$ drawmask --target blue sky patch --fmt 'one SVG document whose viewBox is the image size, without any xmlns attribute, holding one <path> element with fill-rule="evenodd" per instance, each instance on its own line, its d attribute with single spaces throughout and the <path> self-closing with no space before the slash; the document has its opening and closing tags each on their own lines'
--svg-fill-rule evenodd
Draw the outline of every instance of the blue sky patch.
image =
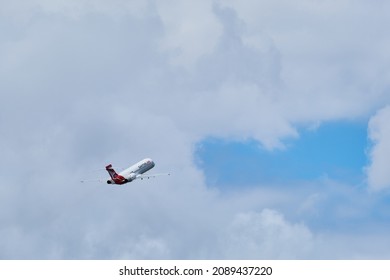
<svg viewBox="0 0 390 280">
<path fill-rule="evenodd" d="M 287 149 L 283 150 L 268 151 L 262 147 L 260 143 L 254 140 L 249 140 L 245 142 L 227 141 L 222 139 L 208 138 L 198 144 L 196 155 L 198 165 L 204 170 L 208 186 L 217 186 L 252 185 L 260 183 L 281 183 L 293 180 L 298 181 L 304 181 L 316 179 L 326 176 L 330 178 L 348 183 L 357 184 L 363 180 L 363 169 L 367 164 L 366 150 L 368 145 L 367 136 L 367 127 L 365 123 L 338 122 L 330 122 L 323 124 L 315 130 L 300 129 L 300 138 L 286 142 Z"/>
</svg>

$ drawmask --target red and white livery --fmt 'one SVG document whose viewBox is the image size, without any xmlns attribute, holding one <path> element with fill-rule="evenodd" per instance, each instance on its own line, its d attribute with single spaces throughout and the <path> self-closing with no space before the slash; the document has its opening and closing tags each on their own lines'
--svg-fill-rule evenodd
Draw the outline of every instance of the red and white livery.
<svg viewBox="0 0 390 280">
<path fill-rule="evenodd" d="M 142 175 L 146 172 L 153 168 L 155 164 L 152 159 L 146 158 L 133 165 L 126 169 L 118 173 L 114 170 L 111 164 L 107 165 L 106 169 L 112 179 L 107 180 L 107 184 L 115 184 L 120 185 L 128 183 L 133 181 L 137 179 L 142 179 L 146 178 L 148 179 L 152 177 L 163 175 L 171 175 L 168 173 L 157 174 L 147 175 Z"/>
</svg>

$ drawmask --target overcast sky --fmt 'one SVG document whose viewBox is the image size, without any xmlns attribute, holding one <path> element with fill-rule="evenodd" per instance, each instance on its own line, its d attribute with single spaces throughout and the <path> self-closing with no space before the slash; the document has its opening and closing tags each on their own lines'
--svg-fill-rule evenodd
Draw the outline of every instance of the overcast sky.
<svg viewBox="0 0 390 280">
<path fill-rule="evenodd" d="M 338 0 L 217 1 L 35 0 L 0 1 L 0 214 L 0 259 L 366 259 L 390 259 L 390 171 L 390 39 L 388 30 L 390 5 L 388 1 Z M 134 182 L 123 186 L 111 186 L 99 183 L 80 184 L 79 179 L 107 178 L 105 171 L 92 171 L 111 163 L 120 170 L 146 157 L 151 157 L 157 165 L 150 173 L 171 172 L 172 176 Z"/>
</svg>

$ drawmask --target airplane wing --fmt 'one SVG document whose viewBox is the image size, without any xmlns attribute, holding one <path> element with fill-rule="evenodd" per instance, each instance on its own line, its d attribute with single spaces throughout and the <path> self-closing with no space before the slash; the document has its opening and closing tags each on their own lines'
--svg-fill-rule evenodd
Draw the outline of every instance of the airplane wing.
<svg viewBox="0 0 390 280">
<path fill-rule="evenodd" d="M 171 174 L 169 173 L 159 173 L 157 174 L 152 174 L 148 175 L 140 174 L 135 177 L 138 179 L 142 179 L 140 180 L 145 179 L 154 178 L 154 177 L 167 175 L 168 176 Z"/>
<path fill-rule="evenodd" d="M 86 180 L 80 180 L 81 183 L 96 182 L 104 182 L 104 180 L 100 179 L 88 179 Z"/>
</svg>

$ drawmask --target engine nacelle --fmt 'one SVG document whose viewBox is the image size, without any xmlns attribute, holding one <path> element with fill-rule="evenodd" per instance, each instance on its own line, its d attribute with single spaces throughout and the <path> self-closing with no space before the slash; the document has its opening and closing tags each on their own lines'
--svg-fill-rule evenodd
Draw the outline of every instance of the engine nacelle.
<svg viewBox="0 0 390 280">
<path fill-rule="evenodd" d="M 136 174 L 135 173 L 131 173 L 128 178 L 127 180 L 130 182 L 136 179 Z"/>
<path fill-rule="evenodd" d="M 113 184 L 113 181 L 111 180 L 107 180 L 107 184 Z"/>
</svg>

